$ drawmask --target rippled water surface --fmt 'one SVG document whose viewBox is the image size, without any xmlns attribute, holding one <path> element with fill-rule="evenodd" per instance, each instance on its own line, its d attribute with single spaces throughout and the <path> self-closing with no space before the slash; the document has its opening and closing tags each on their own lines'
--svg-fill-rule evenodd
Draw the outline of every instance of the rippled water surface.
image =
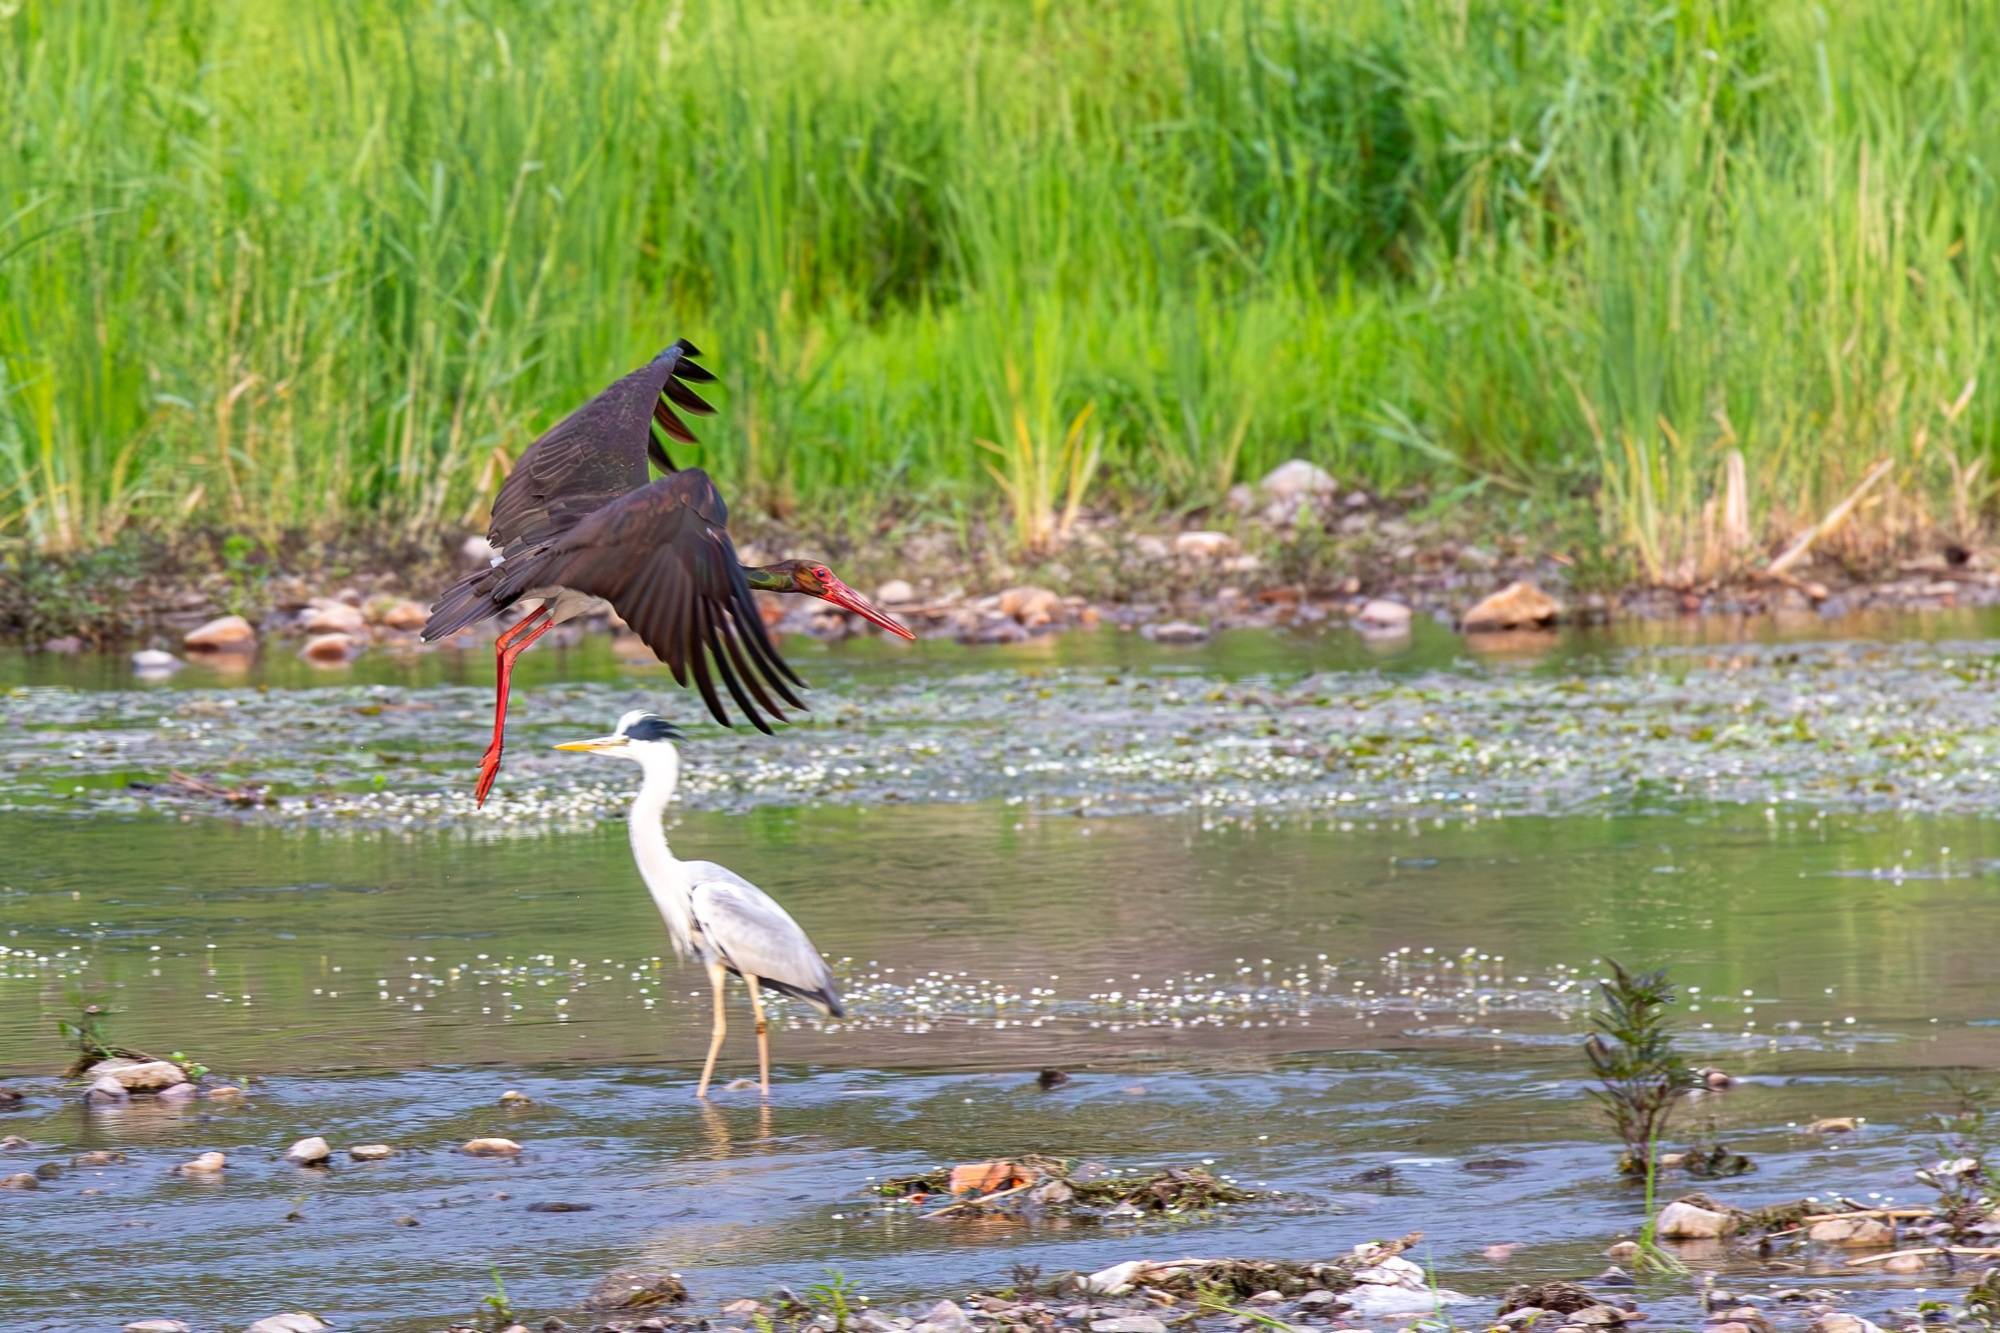
<svg viewBox="0 0 2000 1333">
<path fill-rule="evenodd" d="M 490 702 L 490 672 L 474 657 L 376 658 L 333 677 L 278 659 L 231 678 L 197 666 L 164 685 L 134 685 L 121 661 L 0 658 L 0 1078 L 28 1095 L 0 1124 L 31 1145 L 0 1153 L 0 1175 L 108 1147 L 130 1159 L 0 1195 L 0 1328 L 92 1328 L 153 1314 L 215 1328 L 302 1306 L 352 1328 L 427 1329 L 472 1312 L 495 1267 L 524 1311 L 565 1312 L 611 1268 L 678 1270 L 706 1307 L 841 1272 L 885 1301 L 1004 1284 L 1014 1263 L 1055 1271 L 1192 1253 L 1319 1259 L 1366 1239 L 1423 1228 L 1440 1281 L 1483 1296 L 1521 1277 L 1588 1276 L 1642 1217 L 1579 1078 L 1580 1014 L 1604 958 L 1668 967 L 1690 994 L 1678 1017 L 1692 1054 L 1747 1077 L 1684 1114 L 1680 1132 L 1724 1139 L 1761 1169 L 1708 1189 L 1743 1204 L 1835 1191 L 1909 1196 L 1949 1075 L 2000 1065 L 2000 1001 L 1989 942 L 2000 939 L 2000 828 L 1987 819 L 2000 740 L 2000 643 L 1971 615 L 1906 626 L 1898 638 L 1668 633 L 1471 653 L 1440 633 L 1385 651 L 1346 637 L 1239 636 L 1176 653 L 1107 633 L 1002 651 L 853 649 L 798 656 L 818 687 L 814 721 L 769 739 L 690 727 L 688 797 L 668 829 L 680 854 L 724 861 L 778 895 L 834 959 L 854 1013 L 837 1026 L 783 1008 L 772 1102 L 732 1089 L 702 1108 L 689 1096 L 708 1024 L 702 976 L 676 967 L 628 858 L 619 804 L 636 769 L 546 749 L 645 701 L 691 720 L 687 698 L 596 645 L 526 658 L 508 767 L 486 812 L 466 797 Z M 1037 1151 L 1131 1168 L 1200 1162 L 1283 1195 L 1179 1225 L 1032 1227 L 914 1219 L 867 1201 L 870 1180 L 939 1163 Z M 85 1112 L 56 1025 L 86 995 L 104 995 L 118 1041 L 251 1081 L 243 1102 Z M 306 1172 L 280 1159 L 301 1135 L 397 1145 L 390 1161 Z M 268 785 L 269 803 L 243 808 L 158 788 L 176 768 L 222 786 Z M 1912 1305 L 1927 1279 L 1869 1276 L 1850 1309 Z M 518 1161 L 476 1161 L 452 1150 L 482 1133 L 521 1141 Z M 221 1181 L 175 1177 L 172 1166 L 210 1148 L 231 1156 Z M 1859 1136 L 1815 1140 L 1796 1125 L 1829 1114 L 1867 1117 Z M 1692 1313 L 1692 1282 L 1640 1291 L 1648 1310 Z M 754 1072 L 741 996 L 724 1073 Z M 1852 1270 L 1783 1279 L 1858 1289 Z M 1034 1084 L 1045 1066 L 1073 1075 L 1053 1092 Z"/>
</svg>

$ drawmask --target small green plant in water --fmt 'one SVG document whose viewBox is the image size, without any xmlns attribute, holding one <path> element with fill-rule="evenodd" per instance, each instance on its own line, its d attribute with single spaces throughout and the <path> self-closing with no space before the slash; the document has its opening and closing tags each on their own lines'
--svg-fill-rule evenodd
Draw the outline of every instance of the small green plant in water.
<svg viewBox="0 0 2000 1333">
<path fill-rule="evenodd" d="M 189 1080 L 197 1082 L 211 1072 L 210 1067 L 179 1050 L 175 1050 L 167 1057 L 170 1061 L 181 1068 Z"/>
<path fill-rule="evenodd" d="M 1956 1236 L 1967 1238 L 1978 1234 L 2000 1205 L 2000 1182 L 1994 1178 L 2000 1170 L 2000 1111 L 1995 1110 L 1995 1091 L 1954 1080 L 1947 1082 L 1954 1098 L 1952 1110 L 1936 1117 L 1939 1135 L 1934 1145 L 1936 1159 L 1915 1171 L 1917 1179 L 1937 1192 L 1937 1214 Z"/>
<path fill-rule="evenodd" d="M 493 1291 L 484 1297 L 480 1303 L 479 1327 L 488 1330 L 504 1329 L 518 1322 L 496 1265 L 488 1267 L 493 1283 Z"/>
<path fill-rule="evenodd" d="M 856 1307 L 867 1303 L 858 1293 L 842 1271 L 828 1268 L 826 1281 L 808 1286 L 807 1293 L 811 1300 L 833 1319 L 835 1333 L 845 1333 Z"/>
<path fill-rule="evenodd" d="M 1592 1090 L 1625 1147 L 1619 1170 L 1627 1176 L 1652 1178 L 1655 1147 L 1675 1104 L 1689 1082 L 1687 1066 L 1676 1050 L 1666 1023 L 1666 1007 L 1677 999 L 1664 971 L 1635 974 L 1612 961 L 1612 978 L 1600 982 L 1602 1006 L 1591 1014 L 1592 1031 L 1584 1043 L 1585 1055 L 1600 1086 Z"/>
<path fill-rule="evenodd" d="M 1689 1270 L 1679 1259 L 1663 1250 L 1657 1243 L 1656 1185 L 1658 1166 L 1654 1143 L 1648 1142 L 1646 1151 L 1644 1212 L 1645 1220 L 1637 1241 L 1638 1250 L 1633 1267 L 1638 1271 L 1684 1276 Z"/>
</svg>

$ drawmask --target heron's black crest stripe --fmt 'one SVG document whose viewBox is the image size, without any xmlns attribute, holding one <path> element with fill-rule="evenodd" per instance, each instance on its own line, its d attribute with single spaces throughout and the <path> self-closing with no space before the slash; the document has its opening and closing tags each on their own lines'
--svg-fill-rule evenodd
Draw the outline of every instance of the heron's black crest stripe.
<svg viewBox="0 0 2000 1333">
<path fill-rule="evenodd" d="M 682 734 L 675 726 L 656 715 L 649 715 L 636 721 L 627 728 L 625 734 L 629 740 L 641 741 L 679 740 Z"/>
</svg>

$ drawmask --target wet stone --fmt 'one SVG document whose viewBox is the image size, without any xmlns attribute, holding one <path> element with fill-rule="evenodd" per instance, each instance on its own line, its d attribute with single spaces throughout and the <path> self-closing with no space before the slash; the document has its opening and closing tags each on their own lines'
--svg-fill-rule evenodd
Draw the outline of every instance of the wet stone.
<svg viewBox="0 0 2000 1333">
<path fill-rule="evenodd" d="M 314 1166 L 323 1165 L 331 1155 L 331 1149 L 323 1137 L 314 1136 L 298 1140 L 286 1151 L 285 1160 L 299 1166 Z"/>
<path fill-rule="evenodd" d="M 331 1327 L 315 1315 L 305 1312 L 288 1312 L 258 1320 L 246 1329 L 244 1333 L 314 1333 Z"/>
<path fill-rule="evenodd" d="M 224 1170 L 227 1164 L 227 1159 L 224 1153 L 214 1151 L 202 1153 L 196 1158 L 175 1168 L 182 1174 L 192 1176 L 211 1176 Z"/>
<path fill-rule="evenodd" d="M 354 1160 L 368 1162 L 385 1160 L 394 1154 L 394 1148 L 385 1144 L 366 1144 L 351 1146 L 347 1151 Z"/>
<path fill-rule="evenodd" d="M 85 1093 L 85 1102 L 93 1104 L 110 1105 L 121 1104 L 129 1101 L 131 1093 L 114 1077 L 107 1075 L 94 1081 Z"/>
<path fill-rule="evenodd" d="M 34 1190 L 40 1188 L 41 1181 L 33 1173 L 20 1172 L 0 1177 L 0 1189 L 13 1190 Z"/>
<path fill-rule="evenodd" d="M 1093 1333 L 1166 1333 L 1166 1324 L 1159 1319 L 1149 1316 L 1125 1316 L 1091 1321 L 1090 1327 Z"/>
<path fill-rule="evenodd" d="M 39 1180 L 48 1181 L 60 1178 L 63 1173 L 63 1168 L 57 1163 L 49 1162 L 37 1166 L 33 1173 Z"/>
<path fill-rule="evenodd" d="M 188 1082 L 186 1074 L 179 1066 L 167 1061 L 141 1061 L 122 1058 L 114 1058 L 98 1062 L 85 1071 L 85 1076 L 100 1081 L 108 1077 L 128 1091 L 153 1092 Z"/>
<path fill-rule="evenodd" d="M 1814 1243 L 1849 1249 L 1882 1248 L 1894 1244 L 1894 1231 L 1887 1223 L 1872 1217 L 1833 1218 L 1813 1224 L 1808 1232 L 1808 1239 Z"/>
<path fill-rule="evenodd" d="M 621 1271 L 609 1274 L 594 1287 L 582 1307 L 594 1312 L 640 1309 L 683 1303 L 688 1299 L 688 1291 L 678 1275 Z"/>
<path fill-rule="evenodd" d="M 179 1320 L 167 1318 L 150 1318 L 131 1322 L 123 1326 L 123 1333 L 190 1333 L 190 1326 Z"/>
<path fill-rule="evenodd" d="M 592 1211 L 597 1205 L 564 1201 L 541 1201 L 528 1204 L 526 1211 L 537 1213 L 574 1213 Z"/>
<path fill-rule="evenodd" d="M 0 1138 L 0 1150 L 14 1150 L 31 1147 L 33 1142 L 23 1137 L 11 1134 Z"/>
<path fill-rule="evenodd" d="M 504 1157 L 517 1156 L 523 1151 L 521 1145 L 510 1139 L 495 1137 L 485 1137 L 470 1140 L 462 1146 L 462 1151 L 468 1155 Z"/>
<path fill-rule="evenodd" d="M 74 1155 L 71 1159 L 71 1165 L 84 1168 L 93 1168 L 124 1164 L 128 1160 L 123 1152 L 108 1150 L 93 1150 Z"/>
</svg>

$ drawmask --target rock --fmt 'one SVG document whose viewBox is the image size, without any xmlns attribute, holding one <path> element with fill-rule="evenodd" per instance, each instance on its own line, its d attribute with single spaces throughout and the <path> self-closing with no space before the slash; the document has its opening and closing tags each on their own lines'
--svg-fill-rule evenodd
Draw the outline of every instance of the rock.
<svg viewBox="0 0 2000 1333">
<path fill-rule="evenodd" d="M 193 1099 L 198 1091 L 193 1083 L 181 1083 L 161 1089 L 155 1096 L 160 1103 L 173 1103 Z"/>
<path fill-rule="evenodd" d="M 1915 1254 L 1897 1254 L 1885 1259 L 1878 1267 L 1878 1271 L 1901 1274 L 1912 1274 L 1924 1272 L 1928 1266 L 1926 1256 Z"/>
<path fill-rule="evenodd" d="M 129 1102 L 130 1095 L 126 1088 L 114 1077 L 107 1075 L 94 1081 L 85 1093 L 85 1103 L 96 1105 L 117 1105 Z"/>
<path fill-rule="evenodd" d="M 323 1165 L 331 1155 L 331 1150 L 324 1137 L 314 1136 L 298 1140 L 286 1151 L 285 1160 L 296 1165 L 305 1166 Z"/>
<path fill-rule="evenodd" d="M 1525 581 L 1516 581 L 1477 603 L 1463 618 L 1462 628 L 1467 631 L 1499 630 L 1548 627 L 1561 617 L 1562 605 L 1533 584 Z"/>
<path fill-rule="evenodd" d="M 1880 1328 L 1865 1318 L 1844 1312 L 1832 1312 L 1820 1316 L 1809 1326 L 1811 1333 L 1883 1333 Z"/>
<path fill-rule="evenodd" d="M 1772 1326 L 1768 1318 L 1756 1307 L 1744 1305 L 1725 1310 L 1718 1315 L 1711 1315 L 1710 1320 L 1733 1324 L 1749 1333 L 1771 1333 Z"/>
<path fill-rule="evenodd" d="M 1147 1261 L 1132 1259 L 1091 1274 L 1079 1281 L 1079 1289 L 1087 1294 L 1113 1296 L 1121 1295 L 1131 1290 L 1139 1276 L 1147 1266 Z"/>
<path fill-rule="evenodd" d="M 123 1326 L 123 1333 L 190 1333 L 189 1325 L 181 1321 L 167 1318 L 150 1318 L 132 1322 Z"/>
<path fill-rule="evenodd" d="M 1874 1217 L 1846 1217 L 1829 1219 L 1812 1224 L 1807 1233 L 1808 1239 L 1813 1243 L 1851 1249 L 1883 1248 L 1894 1244 L 1894 1230 L 1886 1223 Z"/>
<path fill-rule="evenodd" d="M 1602 1303 L 1591 1292 L 1571 1282 L 1556 1280 L 1544 1282 L 1516 1284 L 1503 1293 L 1497 1314 L 1503 1316 L 1529 1308 L 1541 1309 L 1555 1314 L 1568 1315 Z"/>
<path fill-rule="evenodd" d="M 227 1162 L 225 1154 L 215 1151 L 211 1151 L 202 1154 L 191 1161 L 181 1164 L 177 1169 L 182 1175 L 201 1176 L 213 1175 L 225 1169 Z"/>
<path fill-rule="evenodd" d="M 25 1099 L 25 1094 L 14 1088 L 0 1085 L 0 1108 L 11 1108 L 18 1105 Z"/>
<path fill-rule="evenodd" d="M 688 1295 L 686 1287 L 677 1274 L 660 1274 L 620 1271 L 608 1275 L 597 1284 L 586 1299 L 583 1308 L 595 1312 L 640 1309 L 686 1302 Z"/>
<path fill-rule="evenodd" d="M 147 649 L 132 653 L 130 663 L 135 672 L 144 673 L 162 673 L 177 670 L 184 665 L 180 660 L 170 653 L 155 649 Z"/>
<path fill-rule="evenodd" d="M 400 1215 L 393 1219 L 393 1225 L 406 1228 L 415 1228 L 422 1225 L 413 1215 Z"/>
<path fill-rule="evenodd" d="M 102 1150 L 93 1150 L 74 1155 L 70 1160 L 73 1167 L 93 1168 L 124 1164 L 127 1160 L 126 1155 L 120 1151 Z"/>
<path fill-rule="evenodd" d="M 999 609 L 1003 615 L 1014 618 L 1027 628 L 1038 628 L 1049 624 L 1063 614 L 1064 605 L 1060 596 L 1049 589 L 1032 586 L 1006 588 L 999 596 Z"/>
<path fill-rule="evenodd" d="M 246 619 L 239 615 L 227 615 L 209 621 L 184 635 L 183 644 L 187 649 L 195 651 L 244 651 L 254 649 L 257 643 L 255 630 Z"/>
<path fill-rule="evenodd" d="M 60 655 L 74 655 L 82 652 L 84 645 L 82 639 L 74 635 L 63 635 L 45 640 L 41 646 L 42 652 Z"/>
<path fill-rule="evenodd" d="M 1751 1326 L 1741 1322 L 1733 1321 L 1725 1321 L 1717 1323 L 1711 1323 L 1706 1326 L 1708 1333 L 1755 1333 Z"/>
<path fill-rule="evenodd" d="M 1706 1067 L 1695 1071 L 1705 1086 L 1712 1090 L 1720 1090 L 1732 1086 L 1736 1081 L 1733 1076 L 1718 1068 Z"/>
<path fill-rule="evenodd" d="M 242 1089 L 229 1085 L 219 1085 L 209 1089 L 206 1094 L 208 1098 L 226 1100 L 242 1096 Z"/>
<path fill-rule="evenodd" d="M 377 1161 L 384 1160 L 392 1156 L 395 1150 L 387 1144 L 366 1144 L 351 1146 L 348 1150 L 350 1157 L 358 1161 Z"/>
<path fill-rule="evenodd" d="M 876 591 L 875 601 L 881 604 L 891 606 L 912 604 L 917 601 L 916 591 L 908 581 L 901 579 L 891 579 L 880 585 Z"/>
<path fill-rule="evenodd" d="M 287 1312 L 259 1320 L 248 1327 L 244 1333 L 315 1333 L 331 1327 L 315 1315 L 305 1312 Z"/>
<path fill-rule="evenodd" d="M 1733 1215 L 1708 1209 L 1679 1199 L 1666 1205 L 1658 1215 L 1656 1226 L 1658 1235 L 1664 1239 L 1714 1239 L 1733 1233 L 1737 1224 Z"/>
<path fill-rule="evenodd" d="M 1145 627 L 1141 632 L 1145 637 L 1154 642 L 1166 644 L 1194 644 L 1206 641 L 1211 635 L 1206 627 L 1183 621 L 1173 621 Z"/>
<path fill-rule="evenodd" d="M 1600 1286 L 1635 1286 L 1636 1282 L 1627 1271 L 1613 1264 L 1590 1280 Z"/>
<path fill-rule="evenodd" d="M 38 1165 L 33 1174 L 39 1179 L 45 1181 L 57 1179 L 62 1175 L 62 1167 L 58 1164 L 51 1162 Z"/>
<path fill-rule="evenodd" d="M 950 1300 L 942 1300 L 932 1307 L 915 1327 L 925 1333 L 969 1333 L 971 1326 L 968 1316 L 963 1309 Z"/>
<path fill-rule="evenodd" d="M 1806 1126 L 1806 1132 L 1814 1134 L 1846 1133 L 1855 1132 L 1859 1126 L 1858 1119 L 1851 1117 L 1830 1117 L 1813 1121 Z"/>
<path fill-rule="evenodd" d="M 41 1182 L 36 1175 L 26 1172 L 21 1172 L 0 1177 L 0 1189 L 17 1190 L 35 1190 L 40 1188 Z"/>
<path fill-rule="evenodd" d="M 512 1140 L 498 1137 L 474 1138 L 463 1145 L 462 1151 L 468 1154 L 478 1156 L 516 1156 L 522 1152 L 521 1146 Z"/>
<path fill-rule="evenodd" d="M 1173 550 L 1176 555 L 1196 559 L 1216 559 L 1236 553 L 1238 548 L 1234 539 L 1227 534 L 1215 531 L 1193 530 L 1177 534 L 1173 543 Z"/>
<path fill-rule="evenodd" d="M 1226 504 L 1232 512 L 1242 515 L 1247 515 L 1255 510 L 1259 503 L 1256 491 L 1250 485 L 1239 483 L 1230 488 L 1226 496 Z"/>
<path fill-rule="evenodd" d="M 1166 1333 L 1166 1324 L 1158 1318 L 1143 1315 L 1099 1319 L 1091 1321 L 1089 1326 L 1093 1333 Z"/>
<path fill-rule="evenodd" d="M 0 1139 L 0 1150 L 17 1150 L 33 1146 L 31 1141 L 23 1137 L 11 1134 Z"/>
<path fill-rule="evenodd" d="M 360 608 L 335 599 L 318 598 L 314 600 L 304 616 L 300 620 L 300 628 L 309 635 L 327 635 L 334 634 L 361 635 L 366 633 L 367 627 L 366 617 Z"/>
<path fill-rule="evenodd" d="M 1444 1288 L 1418 1288 L 1363 1284 L 1344 1293 L 1349 1313 L 1366 1317 L 1386 1317 L 1414 1314 L 1430 1314 L 1440 1305 L 1468 1303 L 1470 1297 Z"/>
<path fill-rule="evenodd" d="M 1641 1250 L 1636 1242 L 1628 1240 L 1614 1243 L 1606 1249 L 1606 1257 L 1615 1263 L 1628 1264 L 1637 1258 Z"/>
<path fill-rule="evenodd" d="M 1331 474 L 1306 459 L 1292 459 L 1271 470 L 1259 483 L 1259 490 L 1266 496 L 1274 500 L 1297 502 L 1302 500 L 1331 498 L 1337 491 L 1337 483 Z"/>
<path fill-rule="evenodd" d="M 1157 535 L 1149 534 L 1140 534 L 1132 539 L 1132 545 L 1136 554 L 1143 559 L 1156 562 L 1163 561 L 1170 556 L 1172 549 L 1166 541 Z"/>
<path fill-rule="evenodd" d="M 461 555 L 468 564 L 489 565 L 498 552 L 486 536 L 475 534 L 467 537 L 461 545 Z"/>
<path fill-rule="evenodd" d="M 125 1089 L 132 1091 L 156 1091 L 188 1082 L 185 1072 L 178 1066 L 168 1061 L 142 1061 L 120 1058 L 113 1058 L 98 1062 L 85 1071 L 86 1076 L 95 1079 L 110 1077 Z"/>
<path fill-rule="evenodd" d="M 1008 618 L 996 616 L 985 620 L 974 619 L 970 624 L 961 624 L 956 635 L 960 642 L 968 644 L 999 644 L 1021 642 L 1028 638 L 1028 633 L 1020 623 Z"/>
<path fill-rule="evenodd" d="M 1481 1251 L 1483 1259 L 1492 1263 L 1504 1263 L 1510 1260 L 1517 1247 L 1515 1243 L 1501 1243 L 1486 1246 Z"/>
<path fill-rule="evenodd" d="M 594 1204 L 559 1201 L 540 1201 L 528 1204 L 526 1210 L 530 1212 L 550 1214 L 592 1211 L 596 1208 Z"/>
<path fill-rule="evenodd" d="M 344 633 L 328 633 L 317 635 L 307 640 L 301 650 L 301 656 L 310 661 L 322 664 L 343 664 L 351 660 L 358 651 L 359 645 L 357 640 Z"/>
<path fill-rule="evenodd" d="M 533 1099 L 527 1095 L 517 1090 L 510 1089 L 503 1092 L 498 1100 L 500 1105 L 512 1107 L 523 1107 L 533 1105 Z"/>
<path fill-rule="evenodd" d="M 1354 623 L 1365 632 L 1390 633 L 1403 633 L 1409 630 L 1413 616 L 1413 610 L 1405 604 L 1384 599 L 1372 599 L 1366 603 L 1354 618 Z"/>
<path fill-rule="evenodd" d="M 1294 1304 L 1301 1308 L 1312 1308 L 1337 1302 L 1339 1298 L 1336 1293 L 1325 1289 L 1314 1289 L 1306 1292 L 1299 1296 Z"/>
<path fill-rule="evenodd" d="M 421 630 L 429 618 L 428 609 L 422 604 L 409 598 L 391 600 L 376 607 L 376 617 L 379 624 L 394 630 L 412 632 Z"/>
</svg>

